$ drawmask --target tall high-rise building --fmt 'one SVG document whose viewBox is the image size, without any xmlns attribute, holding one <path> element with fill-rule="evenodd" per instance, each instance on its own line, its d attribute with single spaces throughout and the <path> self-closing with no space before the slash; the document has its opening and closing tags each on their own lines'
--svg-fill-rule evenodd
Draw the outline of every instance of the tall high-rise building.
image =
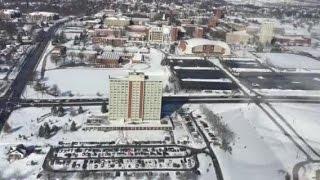
<svg viewBox="0 0 320 180">
<path fill-rule="evenodd" d="M 271 41 L 274 35 L 274 23 L 269 21 L 265 21 L 267 22 L 263 22 L 261 26 L 260 33 L 260 41 L 262 44 L 271 43 Z"/>
<path fill-rule="evenodd" d="M 162 95 L 162 81 L 160 80 L 151 79 L 143 73 L 131 72 L 128 77 L 120 78 L 109 78 L 110 82 L 109 113 L 109 120 L 122 120 L 126 122 L 138 121 L 145 121 L 160 120 L 161 111 Z"/>
</svg>

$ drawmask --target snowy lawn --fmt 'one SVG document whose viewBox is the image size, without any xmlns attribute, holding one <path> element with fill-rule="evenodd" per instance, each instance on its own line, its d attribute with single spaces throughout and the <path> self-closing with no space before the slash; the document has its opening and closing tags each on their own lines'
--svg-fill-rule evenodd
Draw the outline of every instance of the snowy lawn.
<svg viewBox="0 0 320 180">
<path fill-rule="evenodd" d="M 50 87 L 57 85 L 61 93 L 70 92 L 78 98 L 87 98 L 104 97 L 108 97 L 109 84 L 108 82 L 109 76 L 116 77 L 123 76 L 127 76 L 129 72 L 136 70 L 152 77 L 161 78 L 163 81 L 164 87 L 167 82 L 169 76 L 167 68 L 160 65 L 161 61 L 164 56 L 161 51 L 154 49 L 150 49 L 150 55 L 149 60 L 147 60 L 146 64 L 128 64 L 123 68 L 101 68 L 79 67 L 72 68 L 54 69 L 46 70 L 44 78 L 44 84 Z M 22 97 L 27 98 L 36 98 L 40 99 L 45 98 L 71 98 L 66 96 L 55 97 L 35 91 L 32 85 L 28 85 L 23 93 Z M 39 66 L 38 69 L 39 72 Z"/>
<path fill-rule="evenodd" d="M 80 128 L 76 131 L 70 131 L 71 122 L 74 120 L 78 127 L 83 126 L 86 121 L 89 114 L 93 114 L 97 115 L 101 114 L 100 107 L 96 106 L 97 107 L 84 108 L 85 112 L 81 114 L 73 114 L 69 112 L 73 111 L 77 111 L 77 107 L 70 108 L 66 108 L 66 114 L 62 117 L 53 116 L 49 114 L 51 110 L 50 108 L 33 108 L 35 107 L 18 109 L 12 113 L 7 122 L 10 127 L 9 132 L 2 132 L 0 136 L 0 143 L 10 142 L 13 144 L 18 144 L 20 143 L 32 145 L 54 145 L 61 141 L 69 142 L 76 141 L 84 142 L 91 141 L 117 141 L 121 139 L 126 139 L 129 141 L 137 140 L 152 141 L 160 141 L 164 140 L 164 136 L 169 134 L 164 131 L 128 131 L 124 132 L 120 131 L 112 131 L 108 132 L 98 131 L 84 131 Z M 39 127 L 45 123 L 46 122 L 51 126 L 55 125 L 62 128 L 54 135 L 51 138 L 47 139 L 37 136 L 38 134 Z M 44 115 L 48 115 L 47 117 L 39 118 Z M 140 136 L 142 132 L 143 132 L 144 136 Z M 24 138 L 20 136 L 26 136 Z"/>
<path fill-rule="evenodd" d="M 320 138 L 318 133 L 320 130 L 319 113 L 320 115 L 320 104 L 285 104 L 275 103 L 271 105 L 290 123 L 290 124 L 300 135 L 306 139 L 308 143 L 320 153 Z"/>
<path fill-rule="evenodd" d="M 217 156 L 226 180 L 239 179 L 244 179 L 275 180 L 284 178 L 284 172 L 288 172 L 291 173 L 293 167 L 297 162 L 307 159 L 304 155 L 298 151 L 294 145 L 267 116 L 267 115 L 254 104 L 211 104 L 206 106 L 223 118 L 222 121 L 228 124 L 230 128 L 236 135 L 235 141 L 232 147 L 232 155 L 220 149 L 220 147 L 212 145 Z M 194 110 L 195 114 L 202 114 L 197 105 L 190 105 L 190 111 Z"/>
<path fill-rule="evenodd" d="M 304 56 L 292 54 L 280 53 L 261 53 L 257 55 L 259 55 L 265 63 L 275 67 L 282 68 L 289 68 L 300 69 L 319 70 L 320 68 L 320 62 L 312 58 L 311 58 Z"/>
</svg>

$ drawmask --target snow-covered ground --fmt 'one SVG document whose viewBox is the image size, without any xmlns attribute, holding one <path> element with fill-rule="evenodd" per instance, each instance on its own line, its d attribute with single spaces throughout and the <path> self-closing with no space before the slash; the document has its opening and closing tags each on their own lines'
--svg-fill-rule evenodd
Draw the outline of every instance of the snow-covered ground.
<svg viewBox="0 0 320 180">
<path fill-rule="evenodd" d="M 168 80 L 169 74 L 169 70 L 165 67 L 160 64 L 162 59 L 164 56 L 162 52 L 155 49 L 151 49 L 150 54 L 149 61 L 146 62 L 146 64 L 128 64 L 122 68 L 99 68 L 83 67 L 63 68 L 51 69 L 54 65 L 47 60 L 47 64 L 49 67 L 44 76 L 44 84 L 50 87 L 56 85 L 62 93 L 66 92 L 70 92 L 78 98 L 108 97 L 109 84 L 108 82 L 109 76 L 117 77 L 118 76 L 126 76 L 131 71 L 135 70 L 140 72 L 144 72 L 151 77 L 162 78 L 164 87 Z M 22 97 L 27 98 L 35 98 L 39 99 L 46 98 L 71 98 L 67 96 L 55 97 L 35 91 L 32 85 L 28 85 L 23 93 Z M 39 65 L 37 71 L 39 72 L 44 61 L 44 58 Z M 48 48 L 50 49 L 50 45 Z"/>
<path fill-rule="evenodd" d="M 0 143 L 8 142 L 17 143 L 44 145 L 51 144 L 49 145 L 56 144 L 60 141 L 64 141 L 68 142 L 75 141 L 117 141 L 119 138 L 128 137 L 128 140 L 164 140 L 164 135 L 168 134 L 163 131 L 151 131 L 153 132 L 145 131 L 144 134 L 146 136 L 140 136 L 140 133 L 134 133 L 140 131 L 127 131 L 124 135 L 122 132 L 114 131 L 109 132 L 95 131 L 84 131 L 81 129 L 75 132 L 65 131 L 65 129 L 70 129 L 71 122 L 74 121 L 78 126 L 82 126 L 86 121 L 89 115 L 92 114 L 99 115 L 101 107 L 95 107 L 85 108 L 86 113 L 80 114 L 72 115 L 71 111 L 76 111 L 78 107 L 70 108 L 66 109 L 66 115 L 62 117 L 52 116 L 49 114 L 51 110 L 50 108 L 25 108 L 19 109 L 13 112 L 9 118 L 7 122 L 13 131 L 9 133 L 2 132 L 0 136 Z M 45 123 L 46 121 L 50 126 L 55 125 L 63 128 L 59 132 L 49 139 L 39 138 L 37 135 L 39 127 Z M 25 135 L 27 138 L 19 138 L 19 135 Z M 38 117 L 48 114 L 48 117 L 42 118 Z"/>
<path fill-rule="evenodd" d="M 255 91 L 259 93 L 264 95 L 275 96 L 296 96 L 313 97 L 319 97 L 320 95 L 320 91 L 316 90 L 290 90 L 272 89 L 252 89 Z"/>
<path fill-rule="evenodd" d="M 45 154 L 36 154 L 34 153 L 28 156 L 28 158 L 27 158 L 12 162 L 7 161 L 7 156 L 6 152 L 8 152 L 9 148 L 9 146 L 3 145 L 1 143 L 0 148 L 0 160 L 1 158 L 0 167 L 0 179 L 37 179 L 37 174 L 41 171 L 43 162 L 45 158 Z M 47 152 L 49 149 L 49 147 L 44 147 L 42 151 Z M 32 161 L 37 163 L 34 165 L 31 164 Z"/>
<path fill-rule="evenodd" d="M 100 110 L 101 107 L 84 107 L 84 113 L 80 114 L 77 113 L 77 107 L 70 107 L 66 108 L 66 114 L 62 117 L 54 116 L 50 114 L 51 108 L 37 108 L 33 107 L 27 108 L 22 108 L 14 111 L 10 116 L 7 123 L 10 128 L 1 132 L 0 137 L 0 157 L 2 160 L 0 163 L 0 169 L 7 169 L 4 171 L 0 171 L 0 178 L 9 178 L 11 177 L 21 179 L 36 179 L 36 177 L 42 170 L 41 166 L 45 158 L 45 154 L 32 154 L 26 158 L 9 163 L 6 154 L 10 146 L 19 144 L 30 145 L 36 145 L 42 147 L 44 151 L 48 151 L 48 146 L 53 145 L 57 145 L 59 141 L 68 142 L 90 142 L 88 141 L 101 142 L 110 141 L 121 142 L 125 139 L 130 142 L 134 140 L 139 141 L 164 141 L 165 137 L 171 136 L 168 131 L 155 130 L 135 131 L 110 131 L 106 132 L 93 130 L 89 131 L 85 131 L 80 128 L 76 131 L 70 131 L 70 126 L 72 121 L 75 121 L 78 127 L 83 126 L 87 118 L 90 114 L 101 115 Z M 210 156 L 203 154 L 199 154 L 200 165 L 199 169 L 202 174 L 197 178 L 204 180 L 210 178 L 215 179 L 216 177 Z M 51 126 L 55 125 L 62 128 L 54 135 L 48 139 L 37 136 L 39 127 L 45 123 L 46 121 Z M 187 133 L 184 128 L 177 128 L 174 133 L 177 139 L 176 140 L 190 139 L 190 134 Z M 205 147 L 203 143 L 197 144 L 191 140 L 190 145 L 199 148 Z M 179 177 L 174 172 L 170 173 L 170 177 L 174 179 Z M 31 161 L 37 162 L 37 165 L 30 165 Z"/>
<path fill-rule="evenodd" d="M 235 141 L 232 147 L 232 154 L 226 153 L 217 146 L 212 146 L 217 156 L 226 180 L 239 179 L 252 179 L 271 180 L 284 179 L 285 172 L 291 174 L 293 166 L 297 163 L 306 160 L 306 157 L 279 128 L 259 107 L 254 104 L 207 104 L 207 107 L 222 117 L 223 122 L 227 123 L 230 128 L 236 135 Z M 315 148 L 319 149 L 319 137 L 316 137 L 320 127 L 316 121 L 319 113 L 319 105 L 312 104 L 308 105 L 304 104 L 274 104 L 274 106 L 290 123 L 298 132 L 303 137 Z M 187 106 L 192 111 L 203 116 L 198 105 L 192 105 Z M 299 140 L 295 135 L 294 140 Z M 279 118 L 275 118 L 279 121 Z"/>
<path fill-rule="evenodd" d="M 320 58 L 320 50 L 319 46 L 318 48 L 309 47 L 299 46 L 295 46 L 291 47 L 289 47 L 287 48 L 293 51 L 296 52 L 298 51 L 299 52 L 307 53 L 316 58 Z"/>
<path fill-rule="evenodd" d="M 259 54 L 258 54 L 264 62 L 265 63 L 274 67 L 282 68 L 295 69 L 302 69 L 315 70 L 319 70 L 320 68 L 320 62 L 312 58 L 311 58 L 304 56 L 292 54 L 280 53 L 261 53 Z"/>
<path fill-rule="evenodd" d="M 318 133 L 320 130 L 319 113 L 320 115 L 320 104 L 291 104 L 275 103 L 271 105 L 290 123 L 290 125 L 303 137 L 304 137 L 311 146 L 316 149 L 320 152 L 320 138 Z"/>
<path fill-rule="evenodd" d="M 207 107 L 221 116 L 223 122 L 227 123 L 236 136 L 234 144 L 232 146 L 232 154 L 227 153 L 216 146 L 212 146 L 218 158 L 225 180 L 242 179 L 251 179 L 268 180 L 272 179 L 275 180 L 284 178 L 278 171 L 282 169 L 286 169 L 283 162 L 277 156 L 279 155 L 273 149 L 273 145 L 266 142 L 263 137 L 265 135 L 259 133 L 251 122 L 254 121 L 269 121 L 268 119 L 260 118 L 263 114 L 255 105 L 241 104 L 219 104 L 209 105 L 208 103 Z M 191 106 L 191 109 L 196 109 L 196 113 L 201 114 L 199 108 Z"/>
</svg>

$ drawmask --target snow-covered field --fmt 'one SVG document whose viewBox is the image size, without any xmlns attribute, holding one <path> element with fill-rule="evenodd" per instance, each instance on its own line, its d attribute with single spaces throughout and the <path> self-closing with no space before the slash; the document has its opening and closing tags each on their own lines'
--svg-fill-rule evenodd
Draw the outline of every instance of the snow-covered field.
<svg viewBox="0 0 320 180">
<path fill-rule="evenodd" d="M 224 176 L 225 180 L 240 179 L 252 179 L 271 180 L 284 179 L 285 172 L 291 174 L 293 166 L 298 162 L 306 160 L 306 157 L 279 128 L 259 107 L 253 104 L 207 104 L 207 107 L 222 117 L 222 120 L 228 124 L 228 125 L 236 135 L 235 141 L 232 147 L 232 154 L 228 154 L 216 146 L 213 146 L 214 150 L 218 157 Z M 316 121 L 319 113 L 319 105 L 309 104 L 311 105 L 299 104 L 274 104 L 275 108 L 294 126 L 301 136 L 307 139 L 314 148 L 318 149 L 319 145 L 319 137 L 317 137 L 317 133 L 320 129 Z M 189 109 L 197 114 L 201 114 L 198 104 L 189 106 Z M 298 139 L 295 135 L 294 140 Z"/>
<path fill-rule="evenodd" d="M 91 114 L 97 115 L 101 114 L 100 109 L 102 108 L 97 106 L 83 109 L 87 112 L 80 114 L 72 115 L 71 111 L 76 111 L 78 107 L 71 107 L 66 109 L 66 115 L 62 117 L 53 116 L 49 115 L 51 108 L 25 108 L 19 109 L 13 112 L 9 118 L 7 122 L 13 131 L 9 133 L 2 132 L 0 136 L 0 142 L 2 143 L 6 142 L 30 144 L 45 145 L 49 144 L 50 145 L 56 144 L 60 141 L 64 141 L 68 142 L 75 141 L 116 141 L 120 139 L 118 138 L 128 137 L 128 140 L 164 140 L 164 135 L 167 134 L 162 131 L 155 131 L 151 132 L 145 131 L 143 137 L 136 133 L 134 133 L 138 131 L 127 131 L 124 135 L 122 132 L 114 131 L 109 132 L 95 131 L 87 131 L 79 130 L 75 132 L 67 131 L 64 129 L 70 129 L 71 122 L 74 121 L 79 126 L 83 125 L 86 121 L 88 116 Z M 37 135 L 39 127 L 45 122 L 49 123 L 49 126 L 55 125 L 63 128 L 56 134 L 49 139 L 39 138 Z M 36 119 L 40 117 L 47 114 L 49 114 L 47 118 L 41 118 L 41 121 Z M 22 138 L 18 138 L 20 134 L 26 136 L 26 139 Z"/>
<path fill-rule="evenodd" d="M 316 133 L 320 131 L 320 124 L 319 120 L 320 110 L 320 104 L 285 104 L 276 103 L 271 105 L 290 123 L 290 124 L 298 133 L 304 137 L 311 146 L 316 149 L 320 152 L 320 138 L 318 133 Z"/>
<path fill-rule="evenodd" d="M 53 65 L 48 62 L 46 63 L 51 67 L 45 72 L 44 79 L 44 84 L 50 87 L 56 85 L 62 93 L 66 92 L 70 92 L 78 98 L 108 97 L 109 82 L 108 82 L 109 76 L 117 77 L 118 76 L 126 76 L 131 71 L 135 70 L 140 72 L 144 72 L 151 77 L 162 78 L 164 86 L 167 82 L 169 75 L 169 71 L 167 68 L 160 65 L 161 61 L 164 56 L 161 51 L 155 49 L 151 49 L 149 61 L 145 64 L 128 64 L 123 68 L 95 68 L 87 67 L 65 68 L 52 69 Z M 55 97 L 35 91 L 32 85 L 28 85 L 23 93 L 22 97 L 27 98 L 35 98 L 39 99 L 46 98 L 70 98 L 67 96 Z M 39 64 L 37 71 L 41 70 L 40 66 L 42 66 L 42 63 Z"/>
<path fill-rule="evenodd" d="M 242 179 L 252 179 L 267 180 L 274 179 L 272 180 L 282 179 L 282 175 L 278 171 L 285 168 L 282 161 L 277 157 L 277 153 L 272 150 L 272 145 L 264 141 L 262 133 L 261 135 L 251 123 L 253 121 L 270 121 L 264 118 L 260 118 L 263 114 L 255 105 L 241 104 L 215 104 L 206 106 L 212 110 L 212 111 L 219 114 L 222 118 L 223 122 L 227 123 L 236 136 L 234 144 L 232 147 L 232 154 L 227 153 L 216 146 L 212 146 L 217 156 L 222 169 L 222 172 L 225 180 Z M 199 108 L 191 106 L 191 109 L 199 109 Z M 200 114 L 202 113 L 199 110 L 195 111 Z"/>
<path fill-rule="evenodd" d="M 300 52 L 307 53 L 313 56 L 313 57 L 320 58 L 320 48 L 307 47 L 299 46 L 292 46 L 294 47 L 289 47 L 289 49 L 296 52 L 296 51 Z"/>
<path fill-rule="evenodd" d="M 271 65 L 271 66 L 280 68 L 299 69 L 319 70 L 320 68 L 320 62 L 312 58 L 311 58 L 304 56 L 292 54 L 280 53 L 260 53 L 259 55 L 265 63 Z"/>
<path fill-rule="evenodd" d="M 313 97 L 319 97 L 320 95 L 320 91 L 314 90 L 290 90 L 272 89 L 252 89 L 255 91 L 264 95 L 277 96 L 296 96 Z"/>
</svg>

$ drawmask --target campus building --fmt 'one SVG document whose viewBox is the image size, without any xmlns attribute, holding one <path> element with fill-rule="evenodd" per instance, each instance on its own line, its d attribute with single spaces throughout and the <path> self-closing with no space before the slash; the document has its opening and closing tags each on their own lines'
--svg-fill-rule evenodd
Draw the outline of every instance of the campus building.
<svg viewBox="0 0 320 180">
<path fill-rule="evenodd" d="M 274 24 L 273 22 L 265 21 L 267 22 L 263 22 L 262 26 L 261 24 L 260 35 L 260 42 L 263 44 L 271 43 L 271 41 L 274 35 Z"/>
<path fill-rule="evenodd" d="M 163 29 L 160 27 L 151 27 L 149 31 L 149 42 L 154 43 L 162 43 L 164 39 L 163 34 Z"/>
<path fill-rule="evenodd" d="M 194 39 L 183 40 L 179 41 L 178 47 L 177 50 L 177 54 L 181 55 L 185 55 L 204 56 L 210 56 L 214 55 L 229 56 L 231 53 L 230 47 L 225 42 L 219 41 L 214 41 L 206 39 L 200 38 L 192 38 Z"/>
<path fill-rule="evenodd" d="M 38 12 L 33 12 L 28 14 L 27 17 L 27 19 L 28 21 L 33 23 L 48 22 L 56 20 L 60 19 L 59 18 L 59 14 L 50 12 L 42 12 L 36 11 Z"/>
<path fill-rule="evenodd" d="M 126 122 L 135 122 L 160 120 L 161 111 L 162 91 L 162 81 L 153 79 L 150 78 L 143 73 L 131 72 L 128 77 L 120 78 L 109 78 L 110 82 L 109 113 L 109 120 L 122 120 Z"/>
</svg>

